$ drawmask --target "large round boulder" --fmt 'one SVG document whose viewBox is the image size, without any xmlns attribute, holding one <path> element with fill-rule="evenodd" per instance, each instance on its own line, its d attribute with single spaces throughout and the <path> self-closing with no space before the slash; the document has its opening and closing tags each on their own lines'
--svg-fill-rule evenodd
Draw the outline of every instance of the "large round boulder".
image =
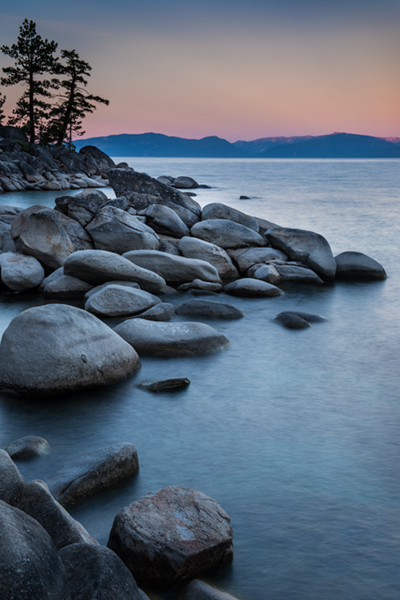
<svg viewBox="0 0 400 600">
<path fill-rule="evenodd" d="M 213 328 L 205 324 L 186 322 L 174 323 L 150 321 L 138 318 L 134 318 L 125 321 L 116 326 L 115 331 L 132 346 L 141 355 L 151 355 L 160 357 L 193 356 L 211 353 L 225 348 L 231 344 L 226 337 Z"/>
<path fill-rule="evenodd" d="M 100 316 L 132 316 L 143 312 L 161 302 L 158 297 L 143 290 L 122 285 L 110 284 L 104 287 L 97 292 L 90 295 L 85 304 L 85 310 Z"/>
<path fill-rule="evenodd" d="M 224 249 L 216 245 L 194 237 L 184 236 L 179 242 L 179 249 L 184 257 L 194 259 L 198 259 L 206 261 L 210 263 L 216 268 L 221 279 L 233 279 L 238 278 L 239 274 L 231 259 Z"/>
<path fill-rule="evenodd" d="M 226 219 L 243 225 L 257 232 L 259 231 L 259 225 L 255 219 L 236 209 L 227 205 L 220 203 L 212 203 L 205 206 L 202 213 L 202 220 L 217 219 Z"/>
<path fill-rule="evenodd" d="M 189 229 L 175 211 L 169 207 L 157 204 L 152 204 L 139 214 L 146 216 L 146 223 L 155 231 L 160 234 L 168 235 L 176 238 L 180 238 L 186 235 L 189 235 Z"/>
<path fill-rule="evenodd" d="M 6 252 L 0 255 L 1 281 L 9 288 L 14 291 L 25 291 L 39 286 L 45 277 L 45 273 L 43 268 L 39 261 L 34 257 L 12 252 Z"/>
<path fill-rule="evenodd" d="M 140 368 L 140 361 L 135 351 L 108 327 L 92 314 L 78 308 L 61 304 L 50 304 L 25 310 L 13 319 L 3 335 L 0 346 L 0 385 L 3 390 L 26 395 L 49 395 L 76 391 L 91 387 L 110 384 L 125 378 Z"/>
<path fill-rule="evenodd" d="M 175 486 L 165 488 L 152 495 L 148 495 L 119 512 L 115 518 L 110 535 L 108 546 L 116 552 L 128 567 L 139 584 L 148 584 L 162 588 L 166 588 L 197 576 L 230 561 L 233 555 L 232 540 L 232 531 L 229 517 L 216 501 L 202 493 L 188 488 Z"/>
<path fill-rule="evenodd" d="M 370 257 L 362 253 L 353 251 L 347 251 L 336 256 L 335 259 L 337 265 L 336 276 L 338 279 L 371 280 L 383 280 L 387 278 L 386 272 L 382 265 Z"/>
<path fill-rule="evenodd" d="M 191 229 L 191 235 L 193 236 L 218 245 L 223 248 L 238 248 L 246 246 L 267 246 L 266 239 L 253 230 L 243 225 L 227 219 L 209 219 L 195 224 Z"/>
<path fill-rule="evenodd" d="M 20 510 L 0 501 L 0 599 L 5 600 L 70 600 L 69 583 L 62 562 L 49 535 L 37 521 Z"/>
</svg>

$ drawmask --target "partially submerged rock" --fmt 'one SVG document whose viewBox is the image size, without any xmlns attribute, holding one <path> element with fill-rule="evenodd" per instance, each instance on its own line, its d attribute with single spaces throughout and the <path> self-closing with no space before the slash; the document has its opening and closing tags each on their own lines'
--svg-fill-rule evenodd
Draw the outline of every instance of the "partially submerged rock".
<svg viewBox="0 0 400 600">
<path fill-rule="evenodd" d="M 7 445 L 5 450 L 13 460 L 20 459 L 26 459 L 47 454 L 50 450 L 50 444 L 44 438 L 37 436 L 25 436 Z"/>
<path fill-rule="evenodd" d="M 54 497 L 64 506 L 109 487 L 121 480 L 134 476 L 139 468 L 138 456 L 135 446 L 130 443 L 122 443 L 99 449 L 86 454 L 73 463 L 59 470 L 47 479 L 48 488 Z"/>
<path fill-rule="evenodd" d="M 100 316 L 123 316 L 136 315 L 162 302 L 158 297 L 143 290 L 115 284 L 108 284 L 99 291 L 90 295 L 85 304 L 85 310 Z"/>
<path fill-rule="evenodd" d="M 249 278 L 242 278 L 224 286 L 224 292 L 233 296 L 252 297 L 274 297 L 282 295 L 284 293 L 279 288 L 271 284 L 261 280 L 257 280 Z"/>
<path fill-rule="evenodd" d="M 360 252 L 348 251 L 335 256 L 335 260 L 337 265 L 336 276 L 338 279 L 369 280 L 383 280 L 387 278 L 386 273 L 382 265 L 370 257 Z"/>
<path fill-rule="evenodd" d="M 143 498 L 124 509 L 115 517 L 108 544 L 125 563 L 139 583 L 165 588 L 195 577 L 230 561 L 233 555 L 232 540 L 232 531 L 229 517 L 216 501 L 200 492 L 182 487 L 169 487 Z"/>
<path fill-rule="evenodd" d="M 140 355 L 151 355 L 160 357 L 191 356 L 206 354 L 221 350 L 229 346 L 230 342 L 225 336 L 206 324 L 186 322 L 173 323 L 155 322 L 136 318 L 126 320 L 115 327 L 114 331 L 135 348 Z"/>
<path fill-rule="evenodd" d="M 283 311 L 276 316 L 274 320 L 285 327 L 291 329 L 301 329 L 305 328 L 310 327 L 310 323 L 315 323 L 327 321 L 327 319 L 319 315 L 304 312 L 300 311 Z"/>
<path fill-rule="evenodd" d="M 41 395 L 50 395 L 77 391 L 92 387 L 110 384 L 125 378 L 140 369 L 140 361 L 135 351 L 108 327 L 93 315 L 76 307 L 59 304 L 50 304 L 25 310 L 13 319 L 3 335 L 0 346 L 0 386 L 2 390 L 30 396 Z"/>
<path fill-rule="evenodd" d="M 138 386 L 150 392 L 158 393 L 159 392 L 171 392 L 184 389 L 190 384 L 190 380 L 186 378 L 175 378 L 171 379 L 165 380 L 149 383 L 144 382 Z"/>
<path fill-rule="evenodd" d="M 232 320 L 244 317 L 244 313 L 234 306 L 226 303 L 203 300 L 191 300 L 184 303 L 177 308 L 176 311 L 178 315 L 186 317 L 197 318 Z"/>
</svg>

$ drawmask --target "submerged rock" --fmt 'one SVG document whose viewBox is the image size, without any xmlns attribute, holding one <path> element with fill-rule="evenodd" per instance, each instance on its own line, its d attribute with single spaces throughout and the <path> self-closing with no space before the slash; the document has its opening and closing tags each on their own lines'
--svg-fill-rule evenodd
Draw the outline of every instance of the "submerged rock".
<svg viewBox="0 0 400 600">
<path fill-rule="evenodd" d="M 232 531 L 229 517 L 216 501 L 200 492 L 182 487 L 167 487 L 152 495 L 146 496 L 124 509 L 115 517 L 108 544 L 122 559 L 139 583 L 165 588 L 195 577 L 230 561 L 233 555 L 232 540 Z"/>
<path fill-rule="evenodd" d="M 327 321 L 327 319 L 319 315 L 304 312 L 300 311 L 283 311 L 276 316 L 274 320 L 285 327 L 292 329 L 298 329 L 310 327 L 310 323 L 314 323 Z"/>
<path fill-rule="evenodd" d="M 13 460 L 20 459 L 27 459 L 46 454 L 50 451 L 50 444 L 44 438 L 36 436 L 25 436 L 7 445 L 5 450 Z"/>
<path fill-rule="evenodd" d="M 41 395 L 50 395 L 76 391 L 91 387 L 110 384 L 125 378 L 140 369 L 140 361 L 135 351 L 108 327 L 93 315 L 76 307 L 59 304 L 50 304 L 25 310 L 13 319 L 3 335 L 0 346 L 0 386 L 2 390 L 30 396 Z"/>
<path fill-rule="evenodd" d="M 155 393 L 162 392 L 166 392 L 180 390 L 186 388 L 190 384 L 190 380 L 186 378 L 175 378 L 151 383 L 141 383 L 139 387 Z"/>
</svg>

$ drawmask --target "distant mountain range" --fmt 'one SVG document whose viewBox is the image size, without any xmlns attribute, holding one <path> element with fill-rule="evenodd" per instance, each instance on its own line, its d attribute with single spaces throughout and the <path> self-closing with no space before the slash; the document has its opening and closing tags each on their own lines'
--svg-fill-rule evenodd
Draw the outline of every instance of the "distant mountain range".
<svg viewBox="0 0 400 600">
<path fill-rule="evenodd" d="M 207 158 L 363 158 L 400 158 L 400 138 L 384 138 L 344 133 L 336 133 L 320 136 L 274 137 L 262 138 L 252 141 L 239 141 L 232 143 L 215 136 L 206 137 L 199 140 L 176 137 L 153 133 L 143 134 L 124 134 L 78 140 L 74 142 L 77 150 L 86 145 L 94 145 L 111 156 L 126 157 L 184 157 Z"/>
</svg>

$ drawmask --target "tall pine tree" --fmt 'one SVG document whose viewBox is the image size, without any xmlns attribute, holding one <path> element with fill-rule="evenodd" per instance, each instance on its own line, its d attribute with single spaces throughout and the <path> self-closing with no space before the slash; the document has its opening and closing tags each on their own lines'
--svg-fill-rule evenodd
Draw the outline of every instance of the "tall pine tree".
<svg viewBox="0 0 400 600">
<path fill-rule="evenodd" d="M 6 98 L 5 95 L 4 97 L 0 91 L 0 125 L 3 125 L 3 121 L 5 117 L 4 111 L 3 108 Z"/>
<path fill-rule="evenodd" d="M 42 78 L 46 74 L 53 75 L 56 68 L 57 60 L 54 56 L 57 46 L 56 42 L 44 39 L 36 32 L 36 24 L 31 20 L 24 19 L 17 42 L 10 47 L 4 45 L 0 48 L 3 53 L 16 61 L 13 67 L 2 68 L 7 77 L 1 77 L 1 85 L 10 86 L 22 83 L 25 87 L 23 95 L 19 99 L 11 117 L 8 122 L 13 125 L 19 125 L 27 133 L 31 143 L 40 140 L 46 130 L 47 122 L 50 114 L 51 106 L 48 101 L 52 96 L 51 90 L 57 84 L 54 80 Z"/>
</svg>

